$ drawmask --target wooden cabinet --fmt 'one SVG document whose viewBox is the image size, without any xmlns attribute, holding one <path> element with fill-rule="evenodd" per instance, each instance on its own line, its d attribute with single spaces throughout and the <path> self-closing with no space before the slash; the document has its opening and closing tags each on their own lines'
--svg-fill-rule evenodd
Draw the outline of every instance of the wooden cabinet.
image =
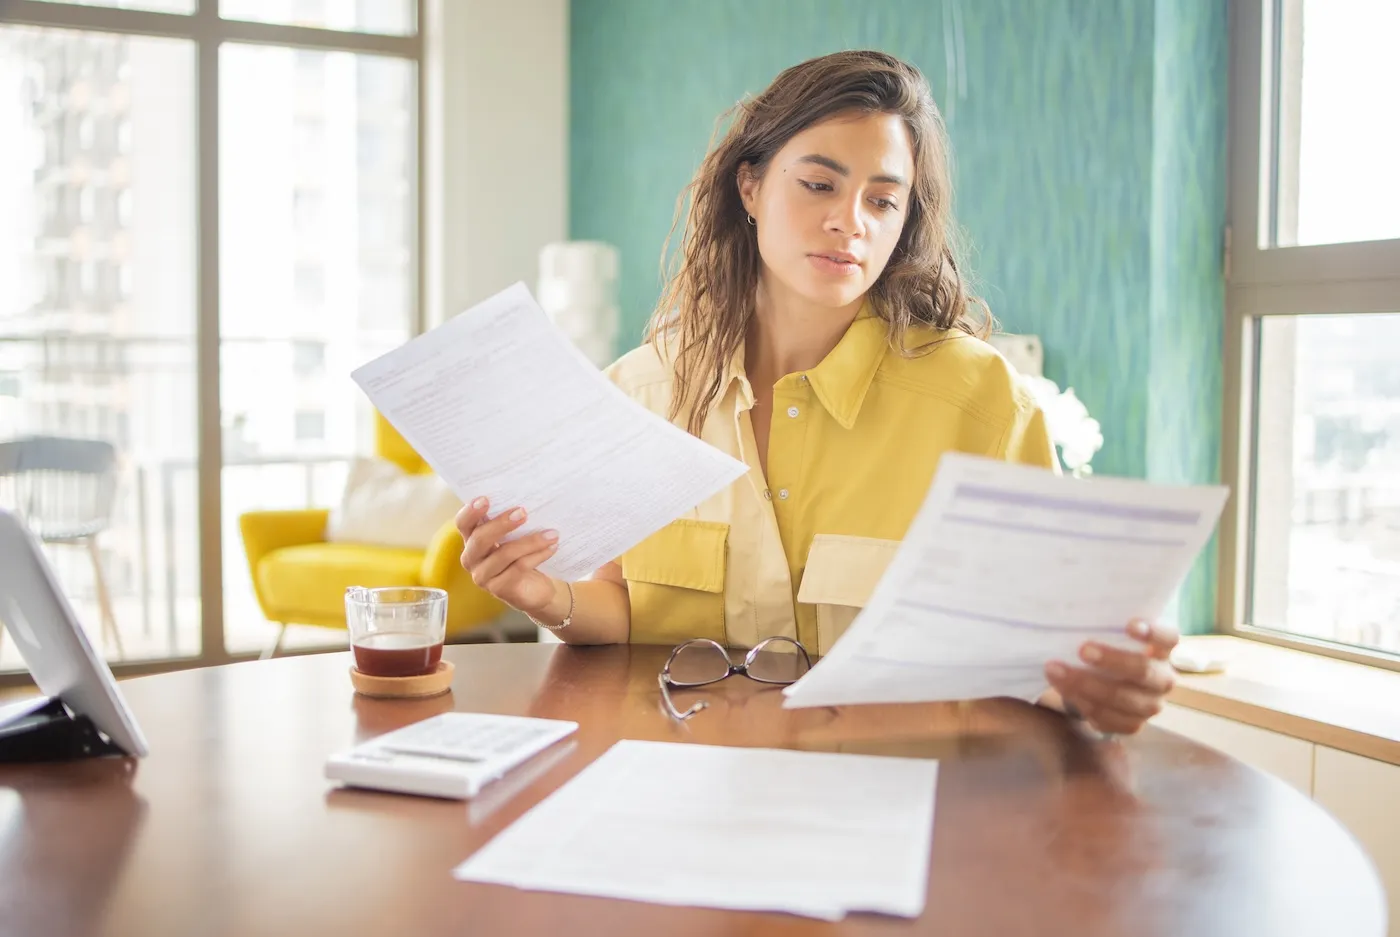
<svg viewBox="0 0 1400 937">
<path fill-rule="evenodd" d="M 1400 937 L 1400 767 L 1319 745 L 1315 746 L 1314 799 L 1351 831 L 1375 863 L 1387 893 L 1390 909 L 1389 935 Z"/>
</svg>

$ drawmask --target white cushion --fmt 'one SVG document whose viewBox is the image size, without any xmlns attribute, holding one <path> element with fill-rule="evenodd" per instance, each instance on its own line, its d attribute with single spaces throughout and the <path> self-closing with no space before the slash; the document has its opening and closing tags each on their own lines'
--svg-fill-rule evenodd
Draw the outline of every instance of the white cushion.
<svg viewBox="0 0 1400 937">
<path fill-rule="evenodd" d="M 351 463 L 341 503 L 330 512 L 326 533 L 327 541 L 425 550 L 441 527 L 452 519 L 462 504 L 436 474 L 409 474 L 392 462 L 380 459 L 358 458 Z"/>
</svg>

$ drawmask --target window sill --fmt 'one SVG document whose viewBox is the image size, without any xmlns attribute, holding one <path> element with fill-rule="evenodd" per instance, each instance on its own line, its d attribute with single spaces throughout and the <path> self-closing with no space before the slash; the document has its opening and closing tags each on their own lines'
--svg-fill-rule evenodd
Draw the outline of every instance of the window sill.
<svg viewBox="0 0 1400 937">
<path fill-rule="evenodd" d="M 1214 635 L 1182 638 L 1186 646 L 1208 642 L 1212 652 L 1229 661 L 1224 672 L 1216 674 L 1177 674 L 1177 685 L 1168 699 L 1172 703 L 1373 759 L 1400 765 L 1400 673 L 1232 636 Z"/>
</svg>

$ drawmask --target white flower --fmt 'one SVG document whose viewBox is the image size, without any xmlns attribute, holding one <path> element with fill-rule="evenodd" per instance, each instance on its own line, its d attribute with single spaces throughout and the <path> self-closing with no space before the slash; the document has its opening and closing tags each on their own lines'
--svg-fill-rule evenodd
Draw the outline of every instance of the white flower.
<svg viewBox="0 0 1400 937">
<path fill-rule="evenodd" d="M 1104 443 L 1100 423 L 1090 415 L 1071 387 L 1062 392 L 1054 382 L 1046 378 L 1020 375 L 1044 413 L 1047 429 L 1053 443 L 1059 447 L 1061 459 L 1065 467 L 1077 476 L 1091 474 L 1090 461 Z"/>
</svg>

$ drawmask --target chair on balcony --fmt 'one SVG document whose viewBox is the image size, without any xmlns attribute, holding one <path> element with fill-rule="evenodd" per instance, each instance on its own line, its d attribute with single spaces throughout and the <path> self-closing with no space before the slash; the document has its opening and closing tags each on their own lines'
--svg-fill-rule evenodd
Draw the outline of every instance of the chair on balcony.
<svg viewBox="0 0 1400 937">
<path fill-rule="evenodd" d="M 104 641 L 108 639 L 115 645 L 119 659 L 125 656 L 103 568 L 98 536 L 111 525 L 117 485 L 117 454 L 114 446 L 107 441 L 46 436 L 31 436 L 0 442 L 0 502 L 25 521 L 42 543 L 84 546 L 90 558 Z"/>
<path fill-rule="evenodd" d="M 325 541 L 329 509 L 248 512 L 240 516 L 240 527 L 256 596 L 266 619 L 281 626 L 274 644 L 263 653 L 264 658 L 278 655 L 289 624 L 345 629 L 344 594 L 347 587 L 429 586 L 446 590 L 449 594 L 447 631 L 449 641 L 486 637 L 496 641 L 508 639 L 497 619 L 506 606 L 474 584 L 459 562 L 463 541 L 452 522 L 445 523 L 425 550 Z M 376 455 L 415 475 L 432 471 L 384 417 L 376 415 Z"/>
</svg>

